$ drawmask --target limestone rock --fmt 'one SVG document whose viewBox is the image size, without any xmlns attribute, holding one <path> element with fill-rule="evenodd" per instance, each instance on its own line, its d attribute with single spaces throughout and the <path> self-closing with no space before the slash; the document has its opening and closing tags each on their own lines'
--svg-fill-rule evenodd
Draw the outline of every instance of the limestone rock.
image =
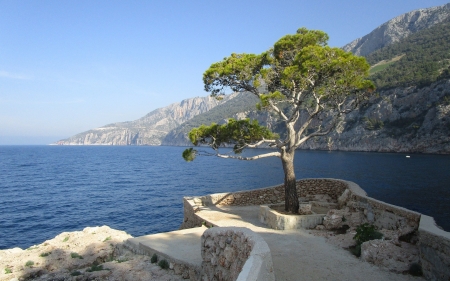
<svg viewBox="0 0 450 281">
<path fill-rule="evenodd" d="M 328 211 L 327 215 L 324 217 L 323 224 L 325 228 L 329 230 L 341 228 L 344 223 L 345 217 L 348 217 L 349 211 L 348 209 L 340 210 L 333 209 L 329 211 Z"/>
<path fill-rule="evenodd" d="M 445 5 L 424 9 L 420 9 L 403 14 L 392 19 L 378 27 L 370 33 L 349 43 L 342 48 L 345 50 L 360 56 L 364 56 L 374 51 L 398 41 L 416 32 L 430 27 L 443 21 L 449 17 L 450 13 L 450 4 L 445 4 Z"/>
<path fill-rule="evenodd" d="M 419 251 L 417 246 L 402 242 L 397 246 L 393 241 L 379 240 L 372 240 L 363 243 L 361 246 L 361 259 L 394 272 L 400 273 L 404 273 L 408 271 L 411 264 L 419 262 Z"/>
</svg>

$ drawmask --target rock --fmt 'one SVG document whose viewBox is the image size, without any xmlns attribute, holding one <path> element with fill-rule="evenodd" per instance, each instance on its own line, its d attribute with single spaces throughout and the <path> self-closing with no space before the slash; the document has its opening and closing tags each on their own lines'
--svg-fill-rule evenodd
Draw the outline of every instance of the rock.
<svg viewBox="0 0 450 281">
<path fill-rule="evenodd" d="M 323 223 L 324 227 L 329 230 L 337 229 L 341 227 L 342 227 L 343 224 L 348 224 L 346 220 L 348 216 L 349 218 L 349 211 L 347 207 L 346 209 L 342 210 L 338 210 L 334 209 L 330 210 L 324 218 Z"/>
<path fill-rule="evenodd" d="M 349 189 L 345 189 L 345 190 L 338 199 L 338 204 L 339 208 L 341 208 L 345 206 L 347 202 L 350 198 L 351 193 Z"/>
<path fill-rule="evenodd" d="M 342 48 L 346 51 L 350 51 L 355 54 L 360 56 L 364 56 L 378 49 L 396 42 L 416 32 L 430 27 L 443 21 L 449 17 L 450 13 L 450 4 L 424 9 L 420 9 L 403 14 L 392 19 L 378 27 L 370 33 L 349 43 Z"/>
<path fill-rule="evenodd" d="M 401 241 L 398 247 L 393 241 L 379 240 L 372 240 L 363 243 L 361 246 L 361 259 L 363 260 L 397 273 L 406 273 L 412 263 L 419 263 L 419 249 L 415 246 Z"/>
</svg>

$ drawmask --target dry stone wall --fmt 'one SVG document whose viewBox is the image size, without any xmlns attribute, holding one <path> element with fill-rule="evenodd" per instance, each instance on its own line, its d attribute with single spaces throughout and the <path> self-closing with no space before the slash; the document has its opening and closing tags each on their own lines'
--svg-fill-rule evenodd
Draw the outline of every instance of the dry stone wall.
<svg viewBox="0 0 450 281">
<path fill-rule="evenodd" d="M 450 280 L 450 233 L 442 230 L 437 227 L 433 218 L 422 214 L 419 230 L 419 242 L 420 256 L 424 277 L 429 280 Z"/>
<path fill-rule="evenodd" d="M 284 185 L 279 185 L 266 188 L 230 193 L 221 193 L 204 196 L 200 198 L 204 205 L 240 205 L 238 206 L 254 205 L 271 204 L 284 202 L 285 196 Z M 306 197 L 311 199 L 316 195 L 326 195 L 335 200 L 340 196 L 347 187 L 346 181 L 344 181 L 333 179 L 304 179 L 297 181 L 297 192 L 300 197 Z"/>
<path fill-rule="evenodd" d="M 221 280 L 225 281 L 244 280 L 275 280 L 272 261 L 270 251 L 266 242 L 260 237 L 249 229 L 233 227 L 210 228 L 202 234 L 201 251 L 203 260 L 202 265 L 202 275 L 201 280 Z"/>
</svg>

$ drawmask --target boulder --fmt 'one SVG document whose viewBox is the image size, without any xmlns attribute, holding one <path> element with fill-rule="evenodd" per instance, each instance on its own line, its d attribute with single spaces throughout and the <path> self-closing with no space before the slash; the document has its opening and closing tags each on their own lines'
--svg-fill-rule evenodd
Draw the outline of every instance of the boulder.
<svg viewBox="0 0 450 281">
<path fill-rule="evenodd" d="M 417 246 L 409 244 L 410 243 L 401 242 L 397 245 L 391 240 L 373 240 L 362 243 L 361 247 L 361 259 L 363 260 L 385 268 L 396 273 L 407 273 L 412 263 L 419 263 L 419 251 Z"/>
</svg>

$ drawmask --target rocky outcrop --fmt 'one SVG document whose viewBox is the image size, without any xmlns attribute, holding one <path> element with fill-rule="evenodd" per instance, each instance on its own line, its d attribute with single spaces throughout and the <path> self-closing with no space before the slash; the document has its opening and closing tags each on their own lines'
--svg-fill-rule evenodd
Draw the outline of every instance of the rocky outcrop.
<svg viewBox="0 0 450 281">
<path fill-rule="evenodd" d="M 209 96 L 205 97 L 198 97 L 184 100 L 178 103 L 172 104 L 166 107 L 157 109 L 149 113 L 145 116 L 135 121 L 115 123 L 87 131 L 57 142 L 60 145 L 161 145 L 162 140 L 167 134 L 171 130 L 197 115 L 207 112 L 218 105 L 226 102 L 236 97 L 236 94 L 226 96 L 223 100 L 218 100 Z"/>
<path fill-rule="evenodd" d="M 396 17 L 378 27 L 370 33 L 349 43 L 342 48 L 346 51 L 349 51 L 357 55 L 364 56 L 369 54 L 374 51 L 396 42 L 418 31 L 428 28 L 449 18 L 450 14 L 450 3 L 445 5 L 424 9 L 416 10 Z"/>
<path fill-rule="evenodd" d="M 0 250 L 0 281 L 27 280 L 113 280 L 184 280 L 181 276 L 175 275 L 173 270 L 163 270 L 156 264 L 150 263 L 150 257 L 134 254 L 123 247 L 123 241 L 132 237 L 123 231 L 115 230 L 105 226 L 100 227 L 87 227 L 82 231 L 64 232 L 52 239 L 24 250 L 17 248 L 5 250 Z"/>
<path fill-rule="evenodd" d="M 346 116 L 337 126 L 336 131 L 325 137 L 311 139 L 301 146 L 302 149 L 336 150 L 349 151 L 401 152 L 435 153 L 450 154 L 450 80 L 442 80 L 422 89 L 417 87 L 397 88 L 383 91 L 371 99 L 368 105 Z"/>
</svg>

